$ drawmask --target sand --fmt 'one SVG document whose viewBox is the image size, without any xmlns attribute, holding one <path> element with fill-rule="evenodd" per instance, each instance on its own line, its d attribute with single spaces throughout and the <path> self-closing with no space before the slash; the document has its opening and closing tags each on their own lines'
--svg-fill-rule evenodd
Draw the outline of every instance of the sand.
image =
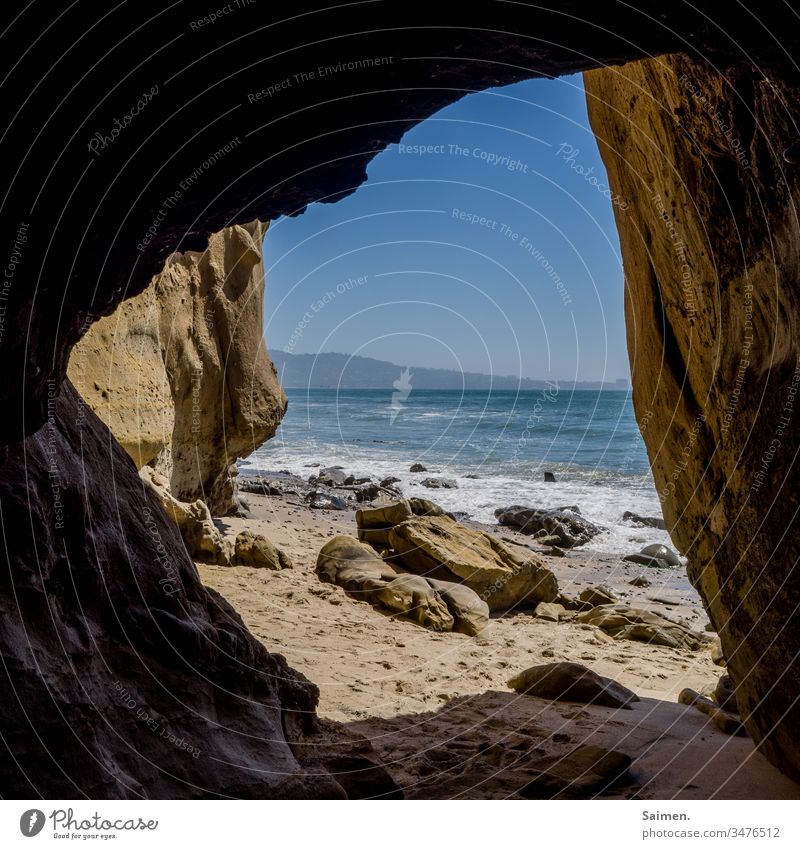
<svg viewBox="0 0 800 849">
<path fill-rule="evenodd" d="M 800 798 L 800 788 L 773 769 L 754 749 L 750 738 L 724 736 L 694 709 L 677 704 L 677 694 L 685 687 L 709 691 L 723 671 L 712 663 L 708 649 L 694 652 L 612 639 L 591 625 L 545 622 L 524 611 L 494 618 L 486 635 L 475 638 L 453 633 L 439 634 L 385 614 L 315 577 L 316 553 L 328 538 L 340 533 L 355 535 L 354 512 L 311 511 L 293 498 L 247 495 L 254 517 L 224 519 L 221 528 L 234 533 L 245 528 L 263 534 L 293 557 L 294 569 L 278 571 L 198 565 L 203 582 L 221 593 L 237 610 L 253 633 L 273 652 L 279 653 L 320 688 L 319 716 L 345 724 L 368 737 L 409 798 L 511 798 L 529 778 L 539 755 L 564 753 L 582 741 L 615 748 L 635 758 L 631 784 L 604 792 L 603 796 L 649 798 Z M 545 557 L 564 592 L 574 596 L 586 585 L 605 584 L 628 603 L 685 620 L 701 631 L 707 621 L 697 596 L 680 570 L 645 569 L 596 552 L 576 550 L 563 557 Z M 507 688 L 507 680 L 526 667 L 556 660 L 578 661 L 634 690 L 643 700 L 632 710 L 549 702 L 515 694 Z M 524 542 L 525 538 L 502 527 L 485 528 L 499 537 Z M 647 588 L 632 587 L 630 579 L 645 573 L 653 584 Z"/>
</svg>

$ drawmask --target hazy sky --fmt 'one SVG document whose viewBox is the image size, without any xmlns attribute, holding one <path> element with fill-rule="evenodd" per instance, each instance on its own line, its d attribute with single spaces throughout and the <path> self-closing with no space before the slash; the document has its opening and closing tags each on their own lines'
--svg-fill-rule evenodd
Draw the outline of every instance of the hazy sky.
<svg viewBox="0 0 800 849">
<path fill-rule="evenodd" d="M 266 335 L 269 346 L 299 353 L 335 351 L 387 359 L 402 365 L 429 366 L 529 377 L 610 381 L 629 375 L 623 321 L 623 275 L 605 172 L 588 121 L 580 76 L 538 80 L 470 95 L 433 116 L 371 162 L 368 180 L 355 194 L 335 204 L 313 204 L 304 215 L 273 222 L 264 241 L 267 274 Z"/>
</svg>

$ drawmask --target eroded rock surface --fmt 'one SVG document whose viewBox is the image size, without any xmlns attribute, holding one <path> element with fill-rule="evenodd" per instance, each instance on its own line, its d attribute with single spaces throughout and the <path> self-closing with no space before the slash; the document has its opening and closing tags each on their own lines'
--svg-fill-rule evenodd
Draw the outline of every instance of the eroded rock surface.
<svg viewBox="0 0 800 849">
<path fill-rule="evenodd" d="M 572 701 L 616 708 L 629 708 L 632 702 L 639 701 L 639 697 L 632 691 L 609 678 L 599 675 L 581 664 L 564 661 L 531 667 L 521 672 L 508 681 L 510 688 L 522 694 L 560 701 Z"/>
<path fill-rule="evenodd" d="M 676 648 L 695 650 L 708 646 L 712 639 L 706 634 L 697 632 L 685 625 L 644 609 L 635 608 L 622 604 L 606 604 L 578 614 L 577 621 L 594 625 L 615 638 L 635 640 Z"/>
<path fill-rule="evenodd" d="M 235 459 L 247 456 L 274 433 L 286 409 L 286 400 L 262 342 L 264 273 L 261 244 L 267 226 L 256 221 L 228 228 L 210 238 L 207 251 L 172 254 L 163 270 L 141 294 L 123 303 L 115 312 L 93 324 L 70 356 L 69 375 L 76 387 L 140 468 L 148 463 L 168 478 L 172 494 L 182 502 L 204 501 L 214 515 L 224 515 L 234 510 Z"/>
<path fill-rule="evenodd" d="M 389 545 L 405 568 L 422 575 L 462 583 L 476 592 L 492 611 L 507 610 L 516 607 L 535 607 L 540 601 L 553 602 L 559 592 L 555 577 L 539 556 L 527 549 L 502 542 L 488 534 L 468 528 L 448 516 L 412 517 L 388 530 Z"/>
<path fill-rule="evenodd" d="M 496 510 L 495 515 L 500 525 L 511 527 L 523 533 L 535 536 L 546 542 L 564 548 L 570 548 L 583 545 L 601 532 L 601 528 L 583 517 L 575 507 L 565 507 L 558 509 L 547 509 L 529 508 L 516 505 Z"/>
<path fill-rule="evenodd" d="M 715 68 L 681 56 L 669 56 L 585 75 L 590 118 L 608 171 L 625 268 L 627 337 L 632 369 L 634 403 L 668 527 L 720 637 L 741 712 L 750 732 L 771 760 L 800 779 L 800 751 L 795 730 L 800 726 L 800 675 L 796 564 L 800 555 L 800 530 L 795 501 L 800 482 L 797 390 L 800 385 L 800 246 L 797 209 L 800 175 L 792 154 L 798 135 L 793 105 L 798 99 L 798 82 L 748 64 Z"/>
<path fill-rule="evenodd" d="M 324 545 L 318 556 L 316 570 L 321 580 L 339 585 L 355 598 L 367 601 L 381 608 L 398 614 L 434 631 L 456 631 L 475 637 L 488 626 L 489 608 L 471 589 L 462 585 L 406 573 L 381 559 L 370 546 L 346 536 L 337 536 Z"/>
</svg>

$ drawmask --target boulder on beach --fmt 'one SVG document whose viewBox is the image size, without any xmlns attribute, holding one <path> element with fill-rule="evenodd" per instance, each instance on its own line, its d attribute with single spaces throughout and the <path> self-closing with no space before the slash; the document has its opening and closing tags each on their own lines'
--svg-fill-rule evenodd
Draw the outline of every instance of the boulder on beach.
<svg viewBox="0 0 800 849">
<path fill-rule="evenodd" d="M 373 482 L 369 483 L 365 483 L 357 487 L 355 491 L 356 500 L 360 503 L 363 503 L 372 501 L 379 497 L 383 492 L 383 488 L 378 484 Z"/>
<path fill-rule="evenodd" d="M 611 679 L 601 676 L 579 663 L 563 661 L 529 667 L 509 680 L 508 686 L 520 694 L 551 700 L 576 702 L 618 708 L 631 709 L 631 703 L 639 701 L 639 697 L 632 691 Z"/>
<path fill-rule="evenodd" d="M 645 588 L 651 586 L 651 582 L 647 577 L 643 575 L 639 575 L 630 580 L 629 584 L 636 587 Z"/>
<path fill-rule="evenodd" d="M 545 471 L 544 474 L 544 482 L 551 482 L 555 483 L 556 482 L 556 478 L 553 472 Z"/>
<path fill-rule="evenodd" d="M 340 496 L 321 490 L 313 490 L 304 497 L 308 506 L 314 509 L 333 510 L 348 510 L 349 506 L 346 500 Z"/>
<path fill-rule="evenodd" d="M 579 595 L 579 600 L 588 604 L 593 607 L 618 603 L 619 599 L 610 588 L 603 586 L 596 586 L 594 587 L 587 587 L 582 590 Z"/>
<path fill-rule="evenodd" d="M 277 482 L 265 477 L 256 476 L 254 477 L 239 477 L 237 487 L 242 492 L 271 496 L 279 496 L 284 494 L 284 490 Z"/>
<path fill-rule="evenodd" d="M 640 527 L 649 527 L 664 530 L 666 530 L 666 524 L 663 518 L 659 517 L 645 517 L 630 511 L 624 511 L 622 519 Z"/>
<path fill-rule="evenodd" d="M 183 502 L 171 495 L 168 479 L 149 465 L 144 465 L 139 472 L 139 476 L 159 501 L 169 519 L 177 525 L 188 553 L 194 561 L 224 566 L 231 565 L 231 558 L 233 554 L 233 541 L 224 537 L 213 521 L 210 511 L 205 502 L 199 499 L 192 502 Z"/>
<path fill-rule="evenodd" d="M 542 540 L 549 538 L 553 544 L 563 548 L 570 548 L 584 544 L 600 533 L 602 529 L 580 515 L 578 508 L 573 506 L 554 509 L 544 509 L 530 508 L 517 505 L 496 510 L 495 515 L 500 525 L 511 527 L 530 535 L 535 535 Z"/>
<path fill-rule="evenodd" d="M 421 481 L 421 485 L 427 488 L 434 489 L 450 489 L 457 488 L 458 486 L 455 480 L 447 478 L 427 478 Z"/>
<path fill-rule="evenodd" d="M 622 559 L 627 562 L 631 562 L 646 566 L 661 568 L 680 567 L 681 563 L 677 554 L 665 545 L 659 544 L 652 544 L 644 547 L 639 553 L 625 556 Z"/>
<path fill-rule="evenodd" d="M 566 613 L 566 609 L 562 604 L 555 602 L 541 602 L 535 607 L 534 614 L 537 618 L 558 623 L 562 615 Z"/>
<path fill-rule="evenodd" d="M 318 556 L 316 571 L 321 580 L 341 586 L 349 595 L 409 619 L 433 631 L 456 631 L 473 636 L 482 632 L 489 623 L 489 607 L 467 587 L 449 582 L 435 580 L 404 572 L 381 559 L 371 547 L 348 536 L 336 536 L 323 546 Z"/>
<path fill-rule="evenodd" d="M 272 544 L 267 538 L 260 534 L 255 534 L 248 530 L 243 530 L 236 536 L 232 561 L 232 565 L 279 570 L 293 568 L 292 560 L 287 554 Z"/>
<path fill-rule="evenodd" d="M 310 482 L 320 486 L 337 487 L 345 485 L 349 476 L 339 467 L 328 467 L 323 469 L 315 476 L 310 478 Z"/>
<path fill-rule="evenodd" d="M 414 497 L 408 499 L 408 504 L 414 516 L 438 516 L 449 515 L 444 509 L 432 501 L 424 498 Z"/>
<path fill-rule="evenodd" d="M 723 674 L 718 680 L 714 689 L 714 698 L 721 709 L 737 714 L 739 713 L 736 697 L 735 687 L 731 678 L 728 674 Z"/>
<path fill-rule="evenodd" d="M 409 471 L 412 473 L 417 473 L 426 472 L 427 468 L 423 464 L 415 463 L 410 467 Z"/>
<path fill-rule="evenodd" d="M 576 621 L 594 625 L 618 640 L 627 639 L 646 642 L 670 647 L 697 650 L 708 645 L 709 639 L 707 635 L 694 631 L 685 625 L 646 610 L 635 608 L 622 604 L 615 604 L 596 607 L 589 611 L 577 615 Z"/>
<path fill-rule="evenodd" d="M 396 525 L 412 517 L 413 513 L 409 501 L 401 500 L 383 506 L 361 509 L 356 511 L 356 522 L 358 539 L 377 548 L 390 548 L 388 532 Z"/>
<path fill-rule="evenodd" d="M 485 533 L 468 528 L 448 516 L 412 517 L 398 524 L 388 532 L 388 544 L 404 568 L 421 575 L 462 583 L 474 590 L 488 605 L 491 610 L 505 610 L 518 606 L 534 607 L 541 601 L 554 601 L 558 593 L 558 586 L 554 575 L 544 564 L 539 556 L 525 548 L 504 543 Z"/>
<path fill-rule="evenodd" d="M 483 632 L 489 624 L 489 606 L 473 590 L 462 584 L 427 577 L 425 579 L 442 598 L 453 616 L 455 624 L 453 630 L 471 636 L 475 636 Z"/>
</svg>

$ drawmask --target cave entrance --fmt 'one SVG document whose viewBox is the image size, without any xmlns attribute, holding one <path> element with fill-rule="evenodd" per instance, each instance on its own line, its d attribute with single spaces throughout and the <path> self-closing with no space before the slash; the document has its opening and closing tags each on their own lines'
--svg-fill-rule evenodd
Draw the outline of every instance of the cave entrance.
<svg viewBox="0 0 800 849">
<path fill-rule="evenodd" d="M 465 536 L 454 542 L 478 562 L 493 557 L 485 533 L 519 553 L 533 550 L 546 572 L 556 576 L 561 594 L 573 598 L 599 584 L 612 584 L 611 599 L 646 594 L 647 581 L 631 586 L 643 567 L 621 559 L 651 545 L 670 545 L 631 402 L 623 310 L 623 275 L 613 209 L 625 199 L 613 197 L 588 119 L 581 76 L 526 82 L 469 95 L 423 122 L 370 163 L 367 181 L 347 197 L 271 223 L 263 242 L 266 279 L 265 336 L 290 406 L 277 435 L 240 464 L 240 483 L 271 541 L 288 551 L 300 569 L 273 579 L 268 601 L 220 573 L 204 576 L 236 604 L 250 626 L 322 687 L 321 712 L 336 719 L 417 712 L 474 690 L 477 681 L 503 686 L 504 669 L 517 666 L 541 635 L 514 585 L 481 587 L 479 594 L 497 628 L 510 630 L 504 649 L 492 640 L 491 665 L 471 660 L 474 643 L 456 638 L 446 646 L 432 641 L 431 630 L 478 631 L 415 583 L 379 593 L 365 571 L 340 582 L 336 558 L 349 557 L 357 534 L 375 548 L 369 568 L 381 570 L 378 551 L 394 551 L 388 566 L 446 581 L 448 573 L 412 556 L 426 540 L 395 538 L 384 527 L 403 521 L 402 499 L 418 517 L 441 508 L 460 522 L 435 531 Z M 660 586 L 698 627 L 706 617 L 678 562 Z M 495 512 L 513 506 L 564 511 L 543 542 L 526 511 Z M 652 664 L 649 645 L 627 649 L 638 687 Z M 572 656 L 590 657 L 591 646 L 572 647 Z M 525 620 L 512 639 L 510 628 L 523 609 Z M 331 550 L 332 538 L 351 540 Z"/>
<path fill-rule="evenodd" d="M 394 478 L 405 493 L 435 494 L 442 506 L 493 523 L 495 509 L 522 501 L 550 507 L 576 504 L 607 528 L 611 549 L 629 554 L 631 532 L 623 513 L 661 515 L 632 408 L 623 311 L 623 274 L 613 208 L 625 201 L 612 195 L 588 117 L 581 75 L 551 80 L 533 80 L 471 94 L 424 121 L 370 163 L 367 181 L 352 195 L 333 204 L 314 204 L 301 216 L 274 221 L 264 239 L 266 286 L 265 333 L 271 356 L 289 398 L 289 409 L 278 435 L 243 464 L 243 472 L 287 470 L 307 478 L 316 467 L 342 466 L 349 476 L 379 483 Z M 423 486 L 427 476 L 409 472 L 415 463 L 432 469 L 434 491 Z M 638 534 L 651 542 L 669 542 L 665 533 L 651 530 Z M 556 476 L 556 487 L 545 483 L 545 472 Z"/>
</svg>

